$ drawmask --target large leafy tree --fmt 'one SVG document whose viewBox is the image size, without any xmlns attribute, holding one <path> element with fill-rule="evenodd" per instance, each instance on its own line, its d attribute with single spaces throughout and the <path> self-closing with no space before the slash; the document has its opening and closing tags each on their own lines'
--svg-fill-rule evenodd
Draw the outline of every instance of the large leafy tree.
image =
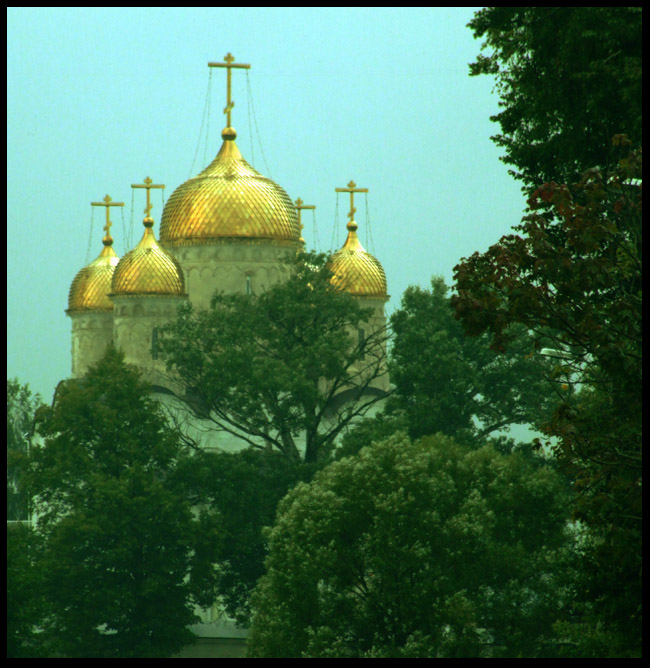
<svg viewBox="0 0 650 668">
<path fill-rule="evenodd" d="M 354 297 L 337 289 L 332 283 L 326 256 L 311 253 L 287 259 L 287 278 L 259 295 L 214 295 L 210 309 L 196 312 L 189 303 L 181 311 L 177 320 L 165 330 L 163 345 L 168 367 L 185 389 L 184 400 L 195 415 L 212 423 L 216 429 L 230 433 L 256 449 L 271 448 L 295 460 L 303 457 L 300 439 L 304 439 L 304 461 L 313 462 L 326 457 L 342 430 L 385 395 L 375 386 L 386 372 L 386 332 L 365 325 L 371 315 L 371 309 L 363 308 Z"/>
<path fill-rule="evenodd" d="M 531 212 L 515 230 L 519 234 L 507 235 L 486 252 L 463 260 L 455 269 L 457 294 L 453 299 L 457 314 L 470 334 L 491 333 L 495 349 L 502 349 L 508 343 L 508 327 L 519 322 L 537 333 L 539 352 L 550 354 L 556 362 L 555 375 L 563 400 L 547 426 L 548 433 L 556 437 L 556 453 L 580 491 L 574 513 L 602 536 L 595 559 L 601 564 L 589 589 L 598 618 L 594 625 L 605 621 L 618 641 L 610 650 L 635 652 L 640 640 L 641 447 L 642 337 L 641 211 L 640 152 L 631 150 L 627 139 L 619 136 L 614 140 L 623 154 L 616 169 L 609 174 L 590 169 L 574 187 L 549 183 L 536 190 L 530 200 Z"/>
<path fill-rule="evenodd" d="M 213 540 L 205 541 L 201 561 L 207 567 L 216 563 L 214 591 L 226 612 L 242 626 L 250 623 L 250 595 L 257 581 L 264 573 L 264 560 L 268 551 L 262 530 L 273 523 L 278 503 L 297 482 L 310 479 L 315 467 L 273 451 L 248 448 L 235 453 L 197 451 L 194 457 L 186 460 L 177 475 L 188 498 L 198 507 L 207 507 L 217 514 L 218 520 Z"/>
<path fill-rule="evenodd" d="M 635 145 L 641 144 L 642 118 L 641 109 L 642 7 L 507 7 L 481 8 L 469 24 L 475 36 L 484 40 L 483 52 L 471 66 L 471 75 L 494 74 L 501 111 L 491 119 L 500 124 L 501 132 L 492 139 L 505 150 L 504 163 L 515 166 L 512 172 L 530 190 L 545 182 L 574 183 L 585 168 L 594 167 L 606 168 L 611 162 L 610 140 L 615 134 L 626 133 Z"/>
<path fill-rule="evenodd" d="M 548 360 L 534 355 L 534 338 L 526 327 L 518 325 L 510 330 L 511 340 L 506 354 L 500 355 L 490 349 L 490 336 L 468 337 L 455 317 L 443 278 L 433 278 L 430 290 L 410 286 L 403 295 L 401 307 L 391 317 L 393 343 L 390 360 L 391 381 L 397 386 L 389 405 L 391 413 L 404 412 L 412 438 L 440 432 L 453 437 L 482 441 L 495 431 L 506 430 L 513 424 L 541 424 L 549 415 L 556 398 L 545 376 L 549 368 Z"/>
<path fill-rule="evenodd" d="M 7 523 L 7 658 L 25 658 L 46 656 L 39 635 L 38 624 L 44 618 L 46 607 L 42 593 L 43 573 L 38 566 L 41 545 L 38 537 L 29 522 L 16 521 Z"/>
<path fill-rule="evenodd" d="M 37 417 L 39 439 L 22 463 L 26 488 L 33 498 L 38 532 L 44 546 L 35 566 L 42 575 L 42 592 L 48 611 L 39 624 L 43 643 L 47 642 L 50 655 L 74 657 L 166 657 L 193 639 L 187 627 L 195 620 L 189 580 L 195 524 L 189 502 L 178 493 L 174 471 L 184 455 L 177 436 L 169 426 L 136 371 L 125 366 L 119 353 L 110 348 L 105 357 L 81 379 L 60 384 L 52 407 L 42 408 Z"/>
<path fill-rule="evenodd" d="M 11 453 L 27 453 L 33 435 L 35 414 L 37 409 L 42 403 L 39 395 L 33 395 L 28 385 L 21 385 L 17 379 L 7 379 L 7 451 L 8 455 L 7 476 L 7 521 L 23 521 L 28 519 L 28 502 L 19 484 L 19 469 L 9 458 Z"/>
<path fill-rule="evenodd" d="M 459 657 L 552 655 L 557 649 L 552 625 L 561 613 L 568 594 L 563 577 L 568 576 L 567 491 L 565 480 L 550 468 L 517 453 L 503 455 L 488 446 L 469 450 L 441 435 L 426 437 L 413 445 L 405 435 L 399 434 L 363 449 L 357 456 L 342 459 L 316 474 L 310 484 L 299 484 L 281 502 L 276 523 L 269 533 L 267 569 L 254 594 L 254 617 L 249 642 L 249 656 L 267 657 Z"/>
</svg>

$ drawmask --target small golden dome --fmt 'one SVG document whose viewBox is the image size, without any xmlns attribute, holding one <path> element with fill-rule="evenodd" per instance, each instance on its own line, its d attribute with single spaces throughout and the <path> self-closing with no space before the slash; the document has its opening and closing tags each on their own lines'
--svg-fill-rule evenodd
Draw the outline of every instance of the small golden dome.
<svg viewBox="0 0 650 668">
<path fill-rule="evenodd" d="M 182 269 L 176 259 L 157 244 L 153 231 L 153 219 L 147 216 L 144 220 L 145 231 L 142 239 L 136 247 L 125 255 L 119 263 L 113 275 L 111 296 L 132 295 L 184 295 L 185 291 Z"/>
<path fill-rule="evenodd" d="M 378 260 L 364 249 L 359 240 L 357 234 L 358 224 L 353 220 L 347 224 L 348 236 L 343 247 L 332 256 L 329 265 L 333 275 L 331 280 L 334 285 L 356 296 L 373 297 L 387 297 L 387 284 L 384 271 Z"/>
<path fill-rule="evenodd" d="M 113 311 L 113 304 L 108 295 L 111 291 L 111 282 L 114 271 L 120 259 L 112 248 L 113 239 L 108 235 L 103 238 L 104 248 L 98 257 L 88 265 L 80 270 L 75 277 L 70 287 L 67 312 L 88 310 L 101 311 Z"/>
<path fill-rule="evenodd" d="M 229 127 L 222 132 L 223 144 L 214 161 L 199 174 L 178 187 L 165 204 L 161 222 L 160 241 L 165 245 L 209 244 L 220 238 L 272 239 L 298 242 L 300 237 L 298 218 L 294 207 L 286 192 L 278 185 L 252 168 L 243 158 L 235 142 L 236 132 Z"/>
</svg>

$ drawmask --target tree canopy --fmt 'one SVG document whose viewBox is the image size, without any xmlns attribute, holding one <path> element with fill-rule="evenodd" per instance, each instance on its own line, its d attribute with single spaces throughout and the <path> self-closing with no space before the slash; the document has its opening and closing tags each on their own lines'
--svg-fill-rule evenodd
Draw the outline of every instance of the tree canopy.
<svg viewBox="0 0 650 668">
<path fill-rule="evenodd" d="M 594 624 L 607 623 L 610 632 L 618 637 L 617 646 L 634 653 L 640 645 L 640 569 L 641 511 L 642 385 L 641 156 L 624 136 L 613 139 L 621 158 L 613 171 L 588 170 L 576 184 L 562 185 L 553 182 L 540 186 L 529 199 L 531 211 L 513 233 L 504 237 L 486 252 L 463 259 L 455 269 L 457 295 L 451 300 L 468 334 L 492 333 L 494 349 L 503 349 L 509 341 L 508 327 L 517 322 L 536 332 L 538 352 L 551 355 L 555 362 L 555 379 L 563 399 L 545 429 L 556 438 L 556 454 L 580 492 L 574 508 L 575 516 L 585 521 L 602 536 L 596 555 L 602 566 L 588 589 L 601 616 Z"/>
<path fill-rule="evenodd" d="M 511 340 L 506 354 L 500 355 L 490 348 L 490 336 L 468 337 L 454 315 L 447 288 L 442 278 L 433 278 L 430 291 L 412 286 L 405 291 L 400 308 L 390 317 L 393 335 L 389 369 L 391 381 L 397 387 L 389 403 L 389 412 L 404 412 L 411 438 L 440 432 L 461 439 L 473 439 L 480 443 L 496 431 L 506 430 L 513 424 L 540 424 L 548 418 L 556 398 L 545 376 L 549 368 L 548 361 L 534 354 L 534 338 L 525 326 L 516 326 L 510 329 Z"/>
<path fill-rule="evenodd" d="M 277 504 L 297 482 L 310 479 L 315 467 L 273 451 L 248 448 L 235 453 L 198 451 L 179 468 L 177 475 L 186 496 L 195 506 L 210 509 L 215 516 L 213 537 L 203 542 L 205 554 L 200 557 L 204 565 L 216 564 L 213 594 L 213 600 L 219 600 L 226 612 L 242 626 L 250 624 L 250 595 L 257 581 L 264 572 L 264 560 L 268 551 L 262 530 L 274 522 Z"/>
<path fill-rule="evenodd" d="M 10 453 L 27 453 L 33 435 L 36 410 L 42 403 L 41 396 L 33 394 L 27 385 L 21 385 L 17 379 L 7 379 L 7 451 L 8 455 L 7 470 L 7 521 L 23 521 L 28 519 L 28 501 L 19 485 L 19 471 L 16 465 L 10 459 Z"/>
<path fill-rule="evenodd" d="M 195 523 L 189 502 L 178 493 L 174 477 L 175 468 L 184 455 L 177 435 L 171 430 L 136 371 L 125 366 L 119 353 L 109 348 L 105 357 L 82 378 L 60 384 L 52 407 L 43 407 L 36 418 L 39 438 L 22 462 L 24 483 L 33 501 L 42 549 L 31 567 L 41 574 L 41 586 L 46 605 L 44 618 L 32 620 L 41 630 L 39 637 L 49 656 L 84 657 L 168 657 L 193 638 L 187 627 L 195 620 L 189 580 Z"/>
<path fill-rule="evenodd" d="M 634 145 L 639 146 L 642 140 L 642 11 L 640 7 L 506 7 L 481 8 L 469 24 L 476 38 L 483 38 L 483 52 L 469 68 L 472 75 L 495 75 L 501 111 L 490 119 L 500 124 L 501 133 L 491 138 L 505 150 L 504 163 L 515 166 L 511 173 L 530 191 L 545 182 L 574 183 L 585 169 L 593 167 L 604 169 L 612 162 L 610 139 L 617 134 L 627 134 Z"/>
<path fill-rule="evenodd" d="M 305 440 L 304 461 L 313 462 L 325 456 L 342 430 L 386 395 L 375 386 L 386 373 L 386 332 L 365 325 L 371 316 L 371 309 L 363 308 L 355 298 L 333 286 L 326 256 L 311 253 L 287 258 L 287 278 L 259 295 L 215 295 L 209 310 L 195 311 L 189 303 L 181 311 L 177 320 L 164 331 L 163 345 L 168 367 L 185 389 L 185 400 L 196 416 L 211 421 L 216 429 L 228 432 L 255 448 L 270 447 L 292 458 L 301 458 L 301 438 Z M 347 401 L 338 401 L 344 393 Z"/>
<path fill-rule="evenodd" d="M 567 555 L 567 488 L 564 479 L 552 470 L 517 453 L 501 455 L 489 446 L 470 450 L 443 436 L 427 437 L 413 444 L 402 433 L 361 450 L 357 456 L 341 459 L 315 475 L 310 484 L 299 483 L 281 502 L 275 526 L 270 530 L 267 568 L 254 593 L 254 617 L 249 642 L 250 657 L 429 657 L 532 656 L 553 655 L 555 638 L 552 626 L 568 597 L 559 573 Z"/>
</svg>

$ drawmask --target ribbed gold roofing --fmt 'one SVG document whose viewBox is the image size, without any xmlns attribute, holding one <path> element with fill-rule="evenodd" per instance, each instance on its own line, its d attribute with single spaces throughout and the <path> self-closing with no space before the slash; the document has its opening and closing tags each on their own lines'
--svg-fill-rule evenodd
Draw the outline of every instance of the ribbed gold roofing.
<svg viewBox="0 0 650 668">
<path fill-rule="evenodd" d="M 75 277 L 70 288 L 68 302 L 68 312 L 73 311 L 91 310 L 98 311 L 113 311 L 113 304 L 108 295 L 111 291 L 111 283 L 114 270 L 120 259 L 112 248 L 113 239 L 107 234 L 103 240 L 104 248 L 98 257 L 88 265 L 80 270 Z"/>
<path fill-rule="evenodd" d="M 347 224 L 348 236 L 343 247 L 332 256 L 329 267 L 333 274 L 332 283 L 341 289 L 358 296 L 387 297 L 387 284 L 384 271 L 378 260 L 364 249 L 358 238 L 357 231 L 359 225 L 353 220 Z"/>
<path fill-rule="evenodd" d="M 160 240 L 164 245 L 209 244 L 220 238 L 268 239 L 296 241 L 300 240 L 300 230 L 296 210 L 286 192 L 278 185 L 252 168 L 243 158 L 235 142 L 236 133 L 231 127 L 222 131 L 223 145 L 211 164 L 198 175 L 179 186 L 166 203 L 161 220 Z"/>
<path fill-rule="evenodd" d="M 183 273 L 178 261 L 166 251 L 159 246 L 153 233 L 153 220 L 147 216 L 144 220 L 145 231 L 142 239 L 137 246 L 122 258 L 114 272 L 112 282 L 112 295 L 183 295 L 185 291 Z"/>
</svg>

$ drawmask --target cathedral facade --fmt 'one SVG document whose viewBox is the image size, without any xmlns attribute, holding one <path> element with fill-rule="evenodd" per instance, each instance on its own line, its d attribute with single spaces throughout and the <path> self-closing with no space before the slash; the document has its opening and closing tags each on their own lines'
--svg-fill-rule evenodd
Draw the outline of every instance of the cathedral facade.
<svg viewBox="0 0 650 668">
<path fill-rule="evenodd" d="M 107 346 L 113 345 L 124 353 L 125 362 L 137 366 L 162 399 L 170 401 L 173 408 L 183 407 L 182 388 L 173 387 L 158 349 L 159 329 L 176 318 L 178 306 L 187 300 L 197 309 L 207 309 L 214 293 L 259 295 L 287 276 L 287 256 L 305 248 L 301 235 L 300 212 L 303 207 L 300 199 L 293 203 L 285 190 L 250 166 L 237 148 L 235 131 L 230 124 L 230 84 L 228 88 L 228 123 L 222 134 L 222 146 L 213 161 L 200 173 L 177 187 L 164 205 L 158 235 L 154 232 L 149 190 L 163 187 L 148 179 L 134 187 L 146 189 L 147 200 L 142 240 L 121 258 L 116 255 L 110 233 L 110 208 L 119 205 L 108 196 L 94 205 L 106 206 L 106 224 L 100 255 L 77 273 L 71 285 L 66 313 L 72 321 L 71 378 L 80 378 L 103 356 Z M 350 181 L 347 187 L 335 190 L 350 193 L 350 211 L 345 244 L 329 258 L 333 285 L 354 295 L 373 314 L 362 326 L 367 333 L 385 330 L 386 323 L 384 307 L 388 299 L 385 273 L 379 261 L 364 249 L 358 238 L 353 205 L 354 192 L 368 192 Z M 222 657 L 242 655 L 246 631 L 237 628 L 216 609 L 200 611 L 202 623 L 191 628 L 199 637 L 196 644 L 185 649 L 180 657 Z M 231 451 L 245 446 L 229 435 L 213 434 L 208 446 Z M 387 372 L 374 379 L 371 392 L 383 395 L 389 390 Z M 235 67 L 227 55 L 225 66 Z M 349 401 L 344 392 L 337 400 Z"/>
<path fill-rule="evenodd" d="M 143 236 L 140 242 L 120 259 L 113 250 L 109 216 L 110 207 L 119 204 L 106 197 L 102 205 L 106 207 L 106 225 L 102 251 L 96 259 L 77 273 L 70 287 L 67 314 L 72 320 L 72 378 L 82 377 L 90 366 L 99 360 L 110 343 L 121 350 L 127 362 L 141 369 L 145 378 L 155 387 L 165 387 L 167 375 L 164 364 L 158 354 L 158 332 L 161 327 L 175 318 L 179 304 L 188 299 L 197 310 L 207 308 L 215 291 L 225 293 L 261 294 L 286 274 L 286 256 L 304 248 L 300 220 L 301 201 L 294 203 L 282 188 L 249 165 L 237 148 L 235 131 L 230 125 L 230 68 L 236 66 L 229 54 L 224 64 L 210 64 L 228 68 L 228 125 L 222 132 L 222 145 L 214 160 L 201 172 L 176 188 L 164 207 L 157 239 L 149 199 L 150 189 L 163 187 L 147 179 L 136 187 L 145 188 L 147 195 Z M 385 328 L 384 304 L 388 299 L 385 273 L 379 261 L 364 249 L 358 238 L 353 203 L 354 192 L 367 192 L 350 182 L 347 188 L 336 189 L 351 194 L 351 210 L 347 238 L 342 248 L 331 256 L 332 283 L 356 296 L 373 314 L 365 327 L 373 331 Z M 388 391 L 388 377 L 386 373 L 375 382 L 375 391 Z"/>
</svg>

